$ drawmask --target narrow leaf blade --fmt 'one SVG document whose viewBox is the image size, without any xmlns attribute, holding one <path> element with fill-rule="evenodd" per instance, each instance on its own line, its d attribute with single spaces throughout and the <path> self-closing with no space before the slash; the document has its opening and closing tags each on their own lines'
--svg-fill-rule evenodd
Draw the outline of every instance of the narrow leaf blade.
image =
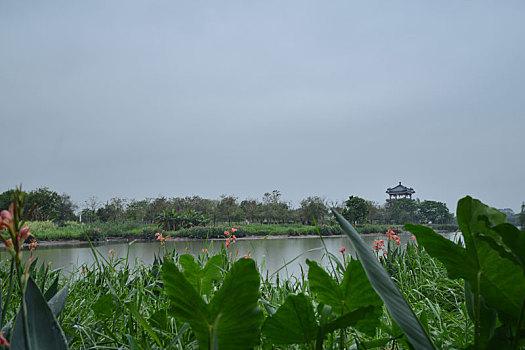
<svg viewBox="0 0 525 350">
<path fill-rule="evenodd" d="M 384 302 L 392 317 L 399 325 L 415 348 L 422 349 L 434 349 L 435 347 L 414 313 L 395 284 L 374 255 L 369 247 L 361 238 L 359 234 L 337 211 L 333 210 L 337 219 L 344 231 L 350 239 L 368 277 L 373 288 Z"/>
</svg>

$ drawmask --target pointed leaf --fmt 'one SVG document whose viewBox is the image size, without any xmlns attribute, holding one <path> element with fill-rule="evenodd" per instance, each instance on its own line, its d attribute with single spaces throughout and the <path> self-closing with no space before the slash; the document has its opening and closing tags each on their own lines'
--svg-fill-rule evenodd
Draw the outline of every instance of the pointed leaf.
<svg viewBox="0 0 525 350">
<path fill-rule="evenodd" d="M 311 342 L 316 340 L 319 328 L 316 322 L 313 307 L 311 301 L 303 294 L 297 295 L 289 295 L 272 317 L 267 318 L 263 326 L 262 332 L 270 341 L 276 344 L 302 344 Z"/>
<path fill-rule="evenodd" d="M 355 310 L 351 312 L 347 313 L 340 317 L 329 323 L 324 330 L 327 334 L 328 333 L 332 332 L 338 329 L 343 329 L 349 327 L 356 327 L 359 321 L 366 319 L 370 317 L 373 317 L 375 312 L 375 308 L 371 306 L 366 307 L 362 307 Z"/>
<path fill-rule="evenodd" d="M 513 318 L 518 320 L 525 293 L 525 277 L 521 267 L 504 253 L 500 254 L 500 249 L 494 249 L 498 244 L 499 234 L 491 227 L 502 224 L 505 220 L 505 215 L 470 197 L 465 197 L 458 202 L 457 214 L 465 245 L 465 249 L 440 237 L 431 229 L 416 225 L 406 225 L 406 228 L 417 236 L 419 244 L 423 245 L 430 255 L 440 260 L 446 267 L 450 277 L 455 278 L 461 277 L 468 281 L 474 294 L 479 292 L 485 299 L 488 306 L 503 312 Z"/>
<path fill-rule="evenodd" d="M 382 301 L 373 288 L 360 261 L 355 259 L 350 259 L 349 263 L 346 269 L 342 283 L 342 289 L 345 300 L 345 309 L 354 310 L 361 307 L 372 306 L 382 306 Z"/>
<path fill-rule="evenodd" d="M 493 227 L 494 231 L 501 236 L 503 241 L 520 262 L 523 269 L 525 265 L 525 231 L 520 231 L 513 225 L 509 223 L 505 223 Z"/>
<path fill-rule="evenodd" d="M 59 292 L 55 293 L 53 297 L 48 301 L 48 304 L 56 318 L 60 315 L 64 308 L 66 303 L 67 295 L 68 297 L 69 287 L 67 283 Z"/>
<path fill-rule="evenodd" d="M 384 302 L 392 317 L 399 325 L 415 348 L 422 349 L 434 349 L 434 345 L 427 334 L 414 313 L 397 287 L 371 250 L 369 246 L 363 241 L 359 234 L 338 212 L 334 210 L 335 215 L 342 228 L 349 238 L 359 258 L 369 280 L 373 288 Z"/>
<path fill-rule="evenodd" d="M 235 263 L 227 274 L 221 287 L 210 303 L 210 325 L 213 325 L 212 337 L 212 341 L 217 343 L 219 349 L 241 349 L 252 348 L 259 344 L 260 340 L 260 329 L 263 319 L 263 315 L 258 305 L 260 294 L 259 288 L 260 284 L 260 276 L 257 270 L 255 263 L 252 259 L 246 259 L 242 258 Z"/>
<path fill-rule="evenodd" d="M 194 257 L 189 254 L 184 254 L 179 257 L 179 263 L 183 269 L 183 273 L 188 282 L 192 285 L 195 290 L 200 292 L 200 284 L 199 282 L 201 269 L 198 264 L 194 261 Z"/>
<path fill-rule="evenodd" d="M 223 260 L 221 255 L 215 255 L 209 259 L 205 267 L 201 272 L 200 278 L 201 294 L 209 296 L 213 287 L 214 283 L 221 279 L 221 269 Z"/>
<path fill-rule="evenodd" d="M 209 328 L 208 319 L 208 307 L 201 297 L 172 261 L 166 260 L 162 266 L 162 278 L 166 292 L 171 304 L 170 313 L 175 317 L 190 324 L 196 337 L 200 344 L 208 344 L 209 336 L 208 332 Z"/>
<path fill-rule="evenodd" d="M 260 340 L 259 331 L 262 320 L 262 313 L 258 306 L 260 277 L 254 262 L 250 259 L 242 259 L 234 264 L 226 276 L 223 284 L 208 306 L 191 284 L 172 262 L 166 260 L 162 269 L 165 289 L 172 306 L 170 310 L 175 317 L 190 324 L 201 348 L 214 347 L 229 349 L 244 349 L 256 346 Z"/>
<path fill-rule="evenodd" d="M 63 332 L 40 290 L 31 277 L 29 279 L 27 285 L 25 298 L 27 307 L 27 319 L 29 340 L 31 349 L 51 349 L 55 350 L 68 349 L 66 339 Z M 26 350 L 21 312 L 19 312 L 15 323 L 10 350 Z"/>
<path fill-rule="evenodd" d="M 478 270 L 476 266 L 476 262 L 468 255 L 466 249 L 460 246 L 452 241 L 445 238 L 442 235 L 435 233 L 433 229 L 426 226 L 409 224 L 405 224 L 405 229 L 409 231 L 416 236 L 418 244 L 424 247 L 427 252 L 433 257 L 441 261 L 447 269 L 448 274 L 450 278 L 467 278 L 468 280 L 472 280 L 476 278 Z"/>
<path fill-rule="evenodd" d="M 58 289 L 59 276 L 57 276 L 50 287 L 48 289 L 45 293 L 44 296 L 47 301 L 48 301 L 57 293 Z M 43 289 L 42 290 L 43 292 Z"/>
<path fill-rule="evenodd" d="M 341 293 L 340 287 L 334 279 L 321 267 L 314 261 L 307 259 L 306 262 L 309 267 L 308 276 L 308 281 L 310 289 L 318 298 L 320 302 L 331 306 L 333 311 L 338 315 L 344 314 L 344 299 Z"/>
</svg>

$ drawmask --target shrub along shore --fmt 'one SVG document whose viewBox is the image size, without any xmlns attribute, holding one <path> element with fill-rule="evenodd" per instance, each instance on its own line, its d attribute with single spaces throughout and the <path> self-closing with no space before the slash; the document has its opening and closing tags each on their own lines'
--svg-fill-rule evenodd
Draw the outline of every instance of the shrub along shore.
<svg viewBox="0 0 525 350">
<path fill-rule="evenodd" d="M 224 231 L 232 227 L 237 228 L 236 237 L 274 236 L 304 236 L 315 235 L 330 236 L 343 234 L 342 229 L 338 226 L 319 225 L 319 234 L 315 226 L 295 224 L 238 224 L 188 228 L 175 231 L 163 231 L 159 227 L 132 222 L 122 223 L 103 223 L 83 224 L 75 222 L 67 222 L 62 225 L 56 225 L 51 221 L 45 222 L 30 222 L 31 231 L 39 241 L 53 241 L 86 240 L 86 235 L 93 241 L 112 239 L 148 239 L 155 240 L 155 233 L 161 233 L 176 238 L 195 239 L 218 238 L 224 238 Z M 362 234 L 386 233 L 390 228 L 397 232 L 402 232 L 402 226 L 376 225 L 357 225 L 356 230 Z M 433 229 L 451 232 L 458 228 L 454 225 L 436 225 Z"/>
</svg>

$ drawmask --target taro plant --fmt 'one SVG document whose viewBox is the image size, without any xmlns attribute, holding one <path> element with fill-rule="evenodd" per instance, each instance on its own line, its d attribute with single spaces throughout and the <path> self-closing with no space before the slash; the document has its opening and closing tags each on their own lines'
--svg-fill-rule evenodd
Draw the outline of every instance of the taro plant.
<svg viewBox="0 0 525 350">
<path fill-rule="evenodd" d="M 428 253 L 442 262 L 447 270 L 449 277 L 454 279 L 461 278 L 465 284 L 465 297 L 468 314 L 474 324 L 474 348 L 479 349 L 495 348 L 502 349 L 517 349 L 525 344 L 525 233 L 506 221 L 505 215 L 493 208 L 488 207 L 480 201 L 467 196 L 458 202 L 457 213 L 459 227 L 462 234 L 462 240 L 459 244 L 446 239 L 425 226 L 407 224 L 405 227 L 417 237 L 418 244 L 423 246 Z"/>
<path fill-rule="evenodd" d="M 219 276 L 219 269 L 222 265 L 219 258 L 211 258 L 203 270 L 196 264 L 191 256 L 182 256 L 180 261 L 183 271 L 182 273 L 173 261 L 167 260 L 162 265 L 162 277 L 164 288 L 171 305 L 169 311 L 173 317 L 190 325 L 198 343 L 199 349 L 243 349 L 252 348 L 258 345 L 260 341 L 260 329 L 263 318 L 262 310 L 258 307 L 260 279 L 255 262 L 251 259 L 242 258 L 233 264 L 225 276 L 220 288 L 217 292 L 211 293 L 214 282 Z"/>
<path fill-rule="evenodd" d="M 276 344 L 308 344 L 317 349 L 323 349 L 325 337 L 339 329 L 340 348 L 344 348 L 346 328 L 351 327 L 371 336 L 375 335 L 376 328 L 379 324 L 379 318 L 382 314 L 382 302 L 371 286 L 359 261 L 355 260 L 350 260 L 340 284 L 315 262 L 306 260 L 309 267 L 308 278 L 310 290 L 317 298 L 317 318 L 312 300 L 304 294 L 289 295 L 280 307 L 266 319 L 262 331 L 269 342 Z"/>
<path fill-rule="evenodd" d="M 3 210 L 0 214 L 0 237 L 11 257 L 10 270 L 8 281 L 8 295 L 1 295 L 0 302 L 2 309 L 0 319 L 0 324 L 3 328 L 0 334 L 0 345 L 9 345 L 4 333 L 9 337 L 10 332 L 10 349 L 67 349 L 68 347 L 64 334 L 56 319 L 64 307 L 67 294 L 67 286 L 58 293 L 58 278 L 44 295 L 41 291 L 44 287 L 47 274 L 47 269 L 40 289 L 30 275 L 35 266 L 32 257 L 24 264 L 22 257 L 22 250 L 24 242 L 32 236 L 29 227 L 24 224 L 34 209 L 36 205 L 24 215 L 23 211 L 26 194 L 17 188 L 13 193 L 13 200 L 8 210 Z M 12 304 L 20 301 L 19 310 L 14 320 L 7 321 L 8 311 Z M 12 297 L 20 295 L 20 300 Z M 3 234 L 7 230 L 7 236 Z"/>
</svg>

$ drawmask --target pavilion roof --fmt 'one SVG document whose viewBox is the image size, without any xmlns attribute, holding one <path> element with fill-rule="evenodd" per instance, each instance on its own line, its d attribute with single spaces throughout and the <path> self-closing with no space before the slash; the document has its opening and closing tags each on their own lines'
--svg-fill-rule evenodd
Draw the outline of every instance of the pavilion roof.
<svg viewBox="0 0 525 350">
<path fill-rule="evenodd" d="M 414 194 L 415 192 L 416 191 L 412 188 L 407 187 L 401 184 L 401 182 L 398 182 L 400 183 L 396 186 L 392 188 L 388 188 L 386 192 L 388 194 L 395 194 L 399 195 L 406 194 Z"/>
</svg>

